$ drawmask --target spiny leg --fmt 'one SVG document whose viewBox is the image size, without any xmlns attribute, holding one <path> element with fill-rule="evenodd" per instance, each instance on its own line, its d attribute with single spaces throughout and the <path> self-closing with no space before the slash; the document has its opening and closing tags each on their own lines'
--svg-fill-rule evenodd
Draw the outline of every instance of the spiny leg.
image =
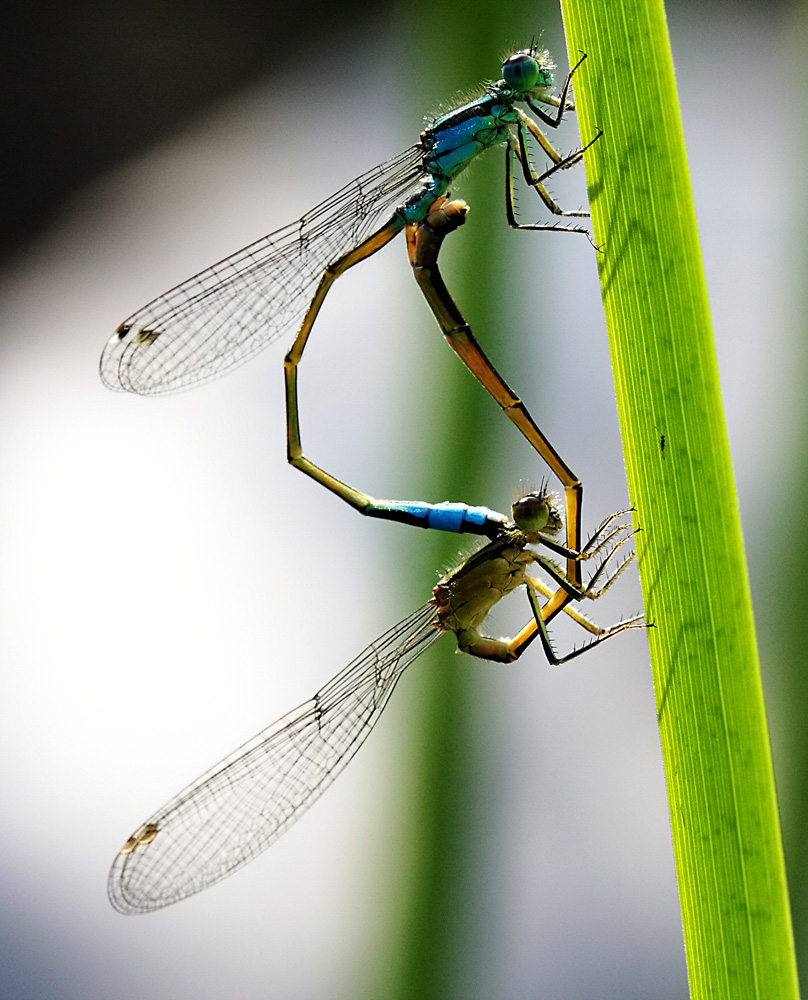
<svg viewBox="0 0 808 1000">
<path fill-rule="evenodd" d="M 535 122 L 527 115 L 517 109 L 519 117 L 516 123 L 518 143 L 510 135 L 506 147 L 506 213 L 509 224 L 512 228 L 540 231 L 544 230 L 588 233 L 583 227 L 551 225 L 525 225 L 517 223 L 514 204 L 512 160 L 515 155 L 519 159 L 525 182 L 536 190 L 545 205 L 553 215 L 567 217 L 588 217 L 590 213 L 582 211 L 565 211 L 558 205 L 544 186 L 542 182 L 556 172 L 573 166 L 580 162 L 584 153 L 602 133 L 600 132 L 584 147 L 564 156 L 555 149 Z M 526 102 L 532 111 L 546 124 L 554 128 L 560 125 L 564 112 L 568 107 L 566 99 L 573 75 L 586 57 L 585 53 L 567 76 L 559 100 L 543 101 L 557 106 L 556 116 L 549 115 L 528 98 Z M 553 164 L 539 176 L 532 165 L 526 139 L 525 129 L 529 130 Z"/>
<path fill-rule="evenodd" d="M 589 217 L 590 212 L 579 210 L 563 210 L 554 200 L 542 182 L 558 171 L 575 165 L 580 162 L 586 150 L 603 135 L 602 131 L 598 132 L 594 138 L 582 148 L 564 157 L 557 153 L 534 123 L 526 116 L 520 114 L 520 119 L 517 123 L 517 142 L 510 136 L 506 148 L 506 213 L 509 224 L 512 228 L 534 231 L 540 231 L 549 229 L 578 232 L 586 232 L 582 228 L 570 227 L 565 228 L 554 225 L 519 223 L 516 218 L 513 184 L 513 158 L 518 159 L 522 169 L 522 173 L 526 184 L 535 190 L 549 211 L 556 216 L 567 217 Z M 544 150 L 553 161 L 552 165 L 540 175 L 534 170 L 527 145 L 526 126 L 537 139 Z"/>
<path fill-rule="evenodd" d="M 546 155 L 553 165 L 542 178 L 543 179 L 558 170 L 566 169 L 580 162 L 584 149 L 575 150 L 566 157 L 559 153 L 532 119 L 520 110 L 516 109 L 522 124 L 528 128 L 543 150 Z"/>
<path fill-rule="evenodd" d="M 563 613 L 567 615 L 574 621 L 582 627 L 594 635 L 602 635 L 603 629 L 584 615 L 577 611 L 574 607 L 568 605 L 563 608 Z M 554 591 L 536 578 L 531 578 L 533 584 L 538 592 L 546 599 L 552 598 Z"/>
<path fill-rule="evenodd" d="M 565 110 L 574 110 L 574 105 L 567 105 L 567 96 L 574 74 L 588 56 L 584 52 L 580 59 L 570 70 L 566 78 L 559 98 L 541 98 L 542 103 L 546 103 L 556 107 L 557 111 L 555 117 L 548 114 L 531 100 L 527 98 L 526 102 L 533 112 L 549 127 L 556 128 L 561 124 Z"/>
<path fill-rule="evenodd" d="M 514 155 L 518 157 L 518 146 L 514 144 L 513 138 L 509 138 L 505 145 L 506 168 L 505 173 L 505 202 L 506 218 L 509 226 L 514 229 L 523 230 L 581 233 L 591 239 L 587 230 L 581 226 L 563 226 L 556 223 L 548 224 L 525 224 L 519 223 L 516 217 L 512 164 Z M 543 185 L 539 183 L 534 187 L 548 210 L 557 216 L 588 217 L 589 213 L 583 212 L 566 212 L 560 208 Z"/>
<path fill-rule="evenodd" d="M 372 503 L 371 498 L 348 486 L 316 465 L 303 455 L 300 435 L 297 372 L 309 335 L 327 293 L 333 283 L 349 268 L 373 255 L 397 235 L 404 227 L 404 222 L 397 216 L 349 253 L 327 266 L 325 270 L 293 344 L 284 361 L 286 394 L 287 430 L 287 448 L 288 462 L 323 485 L 361 512 Z"/>
<path fill-rule="evenodd" d="M 624 511 L 607 517 L 583 548 L 590 557 L 612 544 L 596 567 L 586 586 L 575 593 L 560 568 L 539 553 L 535 553 L 535 561 L 544 568 L 560 587 L 577 600 L 582 599 L 596 600 L 609 590 L 637 555 L 633 551 L 623 560 L 600 587 L 595 586 L 620 549 L 634 533 L 621 535 L 622 531 L 630 529 L 631 525 L 621 525 L 610 531 L 604 539 L 599 538 L 609 527 L 611 522 Z M 517 657 L 539 633 L 546 654 L 551 663 L 565 662 L 596 643 L 589 643 L 560 660 L 555 657 L 545 624 L 558 613 L 549 600 L 543 607 L 538 605 L 534 591 L 553 598 L 548 588 L 538 580 L 525 574 L 534 617 L 511 643 L 511 652 Z M 577 622 L 599 637 L 597 642 L 629 627 L 635 626 L 643 616 L 638 616 L 607 629 L 597 626 L 584 616 L 573 616 Z M 562 609 L 571 615 L 572 609 L 568 606 Z M 543 544 L 547 546 L 547 540 L 543 538 Z"/>
<path fill-rule="evenodd" d="M 513 393 L 486 356 L 446 288 L 438 268 L 437 259 L 443 239 L 464 222 L 468 206 L 458 201 L 449 202 L 442 197 L 433 205 L 433 209 L 422 223 L 408 225 L 406 230 L 409 256 L 415 278 L 446 339 L 464 363 L 544 460 L 563 485 L 565 493 L 566 537 L 570 554 L 567 560 L 567 576 L 573 585 L 581 587 L 581 575 L 578 557 L 581 547 L 581 531 L 580 520 L 583 492 L 582 484 L 538 427 L 522 401 Z M 555 613 L 563 608 L 571 597 L 562 587 L 551 602 Z"/>
<path fill-rule="evenodd" d="M 547 590 L 539 581 L 527 574 L 525 578 L 529 600 L 534 614 L 535 631 L 539 636 L 547 659 L 553 665 L 560 665 L 578 656 L 609 638 L 631 628 L 642 627 L 642 614 L 605 628 L 598 626 L 581 616 L 585 620 L 577 622 L 597 637 L 559 658 L 554 651 L 547 628 L 545 614 L 546 604 L 542 607 L 537 595 L 542 594 Z M 515 646 L 514 651 L 517 658 L 523 651 L 530 639 Z M 512 641 L 517 644 L 519 637 Z"/>
<path fill-rule="evenodd" d="M 618 518 L 631 513 L 631 508 L 610 514 L 601 524 L 578 552 L 572 552 L 566 547 L 547 537 L 542 537 L 542 545 L 564 558 L 574 558 L 581 562 L 594 558 L 617 536 L 623 532 L 634 532 L 633 526 L 629 524 L 619 524 L 609 530 L 612 523 Z"/>
<path fill-rule="evenodd" d="M 566 593 L 576 600 L 588 599 L 595 600 L 609 589 L 637 554 L 633 551 L 621 561 L 617 567 L 600 587 L 595 586 L 624 543 L 628 541 L 631 535 L 624 535 L 615 542 L 597 566 L 587 584 L 578 586 L 571 583 L 561 567 L 545 556 L 539 553 L 535 553 L 535 559 Z"/>
<path fill-rule="evenodd" d="M 535 638 L 539 637 L 547 659 L 553 666 L 565 663 L 609 638 L 631 628 L 644 627 L 641 614 L 606 628 L 600 626 L 570 607 L 563 607 L 563 611 L 595 638 L 561 657 L 557 656 L 552 646 L 547 627 L 547 611 L 549 602 L 542 606 L 537 595 L 552 599 L 553 591 L 536 578 L 526 575 L 525 580 L 533 614 L 531 622 L 512 640 L 498 639 L 481 635 L 476 628 L 461 629 L 456 632 L 458 648 L 462 651 L 479 658 L 505 663 L 513 662 L 519 658 Z"/>
<path fill-rule="evenodd" d="M 563 159 L 552 147 L 535 124 L 525 116 L 521 117 L 554 162 L 552 166 L 540 176 L 535 172 L 529 157 L 522 120 L 517 123 L 517 143 L 511 135 L 506 143 L 505 154 L 506 161 L 505 184 L 506 217 L 510 228 L 532 231 L 554 231 L 583 233 L 591 240 L 588 230 L 579 226 L 561 226 L 557 224 L 529 224 L 521 223 L 516 219 L 515 201 L 513 183 L 513 162 L 514 156 L 519 160 L 526 183 L 535 190 L 549 211 L 558 217 L 589 217 L 589 211 L 568 211 L 561 209 L 541 182 L 557 171 L 578 163 L 589 146 L 601 136 L 601 132 L 583 148 Z"/>
<path fill-rule="evenodd" d="M 527 167 L 531 162 L 524 132 L 524 127 L 531 133 L 551 161 L 553 165 L 538 177 L 538 181 L 543 181 L 560 170 L 565 170 L 578 164 L 583 158 L 584 153 L 604 134 L 600 128 L 594 137 L 585 145 L 564 156 L 555 149 L 533 120 L 516 108 L 519 118 L 517 129 L 525 140 L 516 151 L 517 156 L 524 155 L 523 172 L 527 183 L 532 184 L 534 175 L 528 174 Z"/>
<path fill-rule="evenodd" d="M 457 632 L 458 647 L 463 651 L 478 657 L 508 664 L 518 659 L 538 635 L 548 661 L 553 665 L 558 665 L 576 657 L 598 644 L 615 635 L 632 628 L 644 628 L 641 614 L 606 628 L 601 627 L 567 606 L 561 609 L 596 638 L 573 650 L 568 654 L 558 658 L 553 648 L 547 628 L 549 601 L 542 606 L 536 593 L 546 597 L 552 593 L 551 589 L 532 577 L 525 576 L 530 603 L 534 613 L 533 617 L 517 636 L 510 640 L 499 640 L 479 635 L 475 629 Z"/>
<path fill-rule="evenodd" d="M 536 635 L 541 634 L 547 637 L 547 629 L 540 615 L 539 619 L 532 619 L 530 638 L 523 638 L 524 630 L 513 640 L 499 639 L 481 635 L 476 629 L 462 629 L 456 632 L 458 647 L 461 651 L 479 658 L 506 663 L 512 662 L 519 658 Z M 601 641 L 639 621 L 639 617 L 609 629 L 604 629 L 572 607 L 568 605 L 560 609 L 577 624 L 597 637 L 595 641 L 588 643 L 575 652 L 575 656 Z M 533 585 L 544 598 L 551 599 L 554 595 L 554 591 L 537 579 L 528 576 L 528 591 Z M 546 651 L 550 650 L 548 657 L 551 663 L 562 662 L 556 660 L 548 636 L 546 642 L 542 638 L 542 644 Z"/>
<path fill-rule="evenodd" d="M 557 109 L 561 108 L 561 103 L 560 98 L 554 97 L 550 95 L 545 95 L 539 99 L 542 103 Z M 575 111 L 576 107 L 573 101 L 567 101 L 563 107 L 563 111 Z"/>
<path fill-rule="evenodd" d="M 605 519 L 583 547 L 580 553 L 572 553 L 538 532 L 538 539 L 527 535 L 531 544 L 540 545 L 556 553 L 574 557 L 580 570 L 581 562 L 604 552 L 585 585 L 571 581 L 559 565 L 540 551 L 532 551 L 532 561 L 543 567 L 556 584 L 575 600 L 596 599 L 606 591 L 622 573 L 635 556 L 633 552 L 620 563 L 601 587 L 596 588 L 596 584 L 615 558 L 622 547 L 634 534 L 630 525 L 625 524 L 610 528 L 618 513 Z M 518 527 L 525 528 L 524 519 L 529 516 L 529 511 L 520 510 L 517 514 L 517 506 L 531 498 L 527 497 L 513 506 L 514 519 Z"/>
<path fill-rule="evenodd" d="M 584 546 L 581 555 L 581 560 L 593 558 L 604 550 L 609 544 L 614 543 L 606 555 L 596 567 L 588 582 L 584 596 L 590 599 L 597 599 L 610 588 L 631 561 L 636 558 L 636 551 L 630 553 L 611 574 L 603 585 L 595 590 L 595 585 L 617 552 L 636 532 L 631 524 L 619 524 L 613 528 L 610 527 L 617 518 L 631 513 L 633 508 L 613 513 L 605 518 Z"/>
</svg>

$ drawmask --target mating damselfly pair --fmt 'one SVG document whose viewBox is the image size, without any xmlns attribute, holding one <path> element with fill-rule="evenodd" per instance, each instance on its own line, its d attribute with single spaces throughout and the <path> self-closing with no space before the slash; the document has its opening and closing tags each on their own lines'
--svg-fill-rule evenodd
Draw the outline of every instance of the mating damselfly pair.
<svg viewBox="0 0 808 1000">
<path fill-rule="evenodd" d="M 439 118 L 410 149 L 356 179 L 296 222 L 269 235 L 153 300 L 121 325 L 101 356 L 101 377 L 109 387 L 147 394 L 170 392 L 219 376 L 285 333 L 297 334 L 285 360 L 288 460 L 364 514 L 425 527 L 479 534 L 486 544 L 436 586 L 428 603 L 375 641 L 312 698 L 219 763 L 147 820 L 127 841 L 112 866 L 108 886 L 113 905 L 124 914 L 154 910 L 206 888 L 241 867 L 281 835 L 330 784 L 370 733 L 404 668 L 444 632 L 453 632 L 460 650 L 500 663 L 515 660 L 537 635 L 551 663 L 561 663 L 640 621 L 636 618 L 602 629 L 569 605 L 572 600 L 597 599 L 628 563 L 630 555 L 608 575 L 606 568 L 629 536 L 629 526 L 609 516 L 585 544 L 581 544 L 582 484 L 544 436 L 526 408 L 490 364 L 443 283 L 437 262 L 443 239 L 463 222 L 467 205 L 449 199 L 449 184 L 478 154 L 495 145 L 504 145 L 506 214 L 513 228 L 586 232 L 583 228 L 519 223 L 514 212 L 514 166 L 556 217 L 588 215 L 561 210 L 543 184 L 552 174 L 580 162 L 585 148 L 561 157 L 530 116 L 515 106 L 520 101 L 544 124 L 556 128 L 564 117 L 573 67 L 557 99 L 549 94 L 552 66 L 546 53 L 533 48 L 511 55 L 502 66 L 502 79 L 486 86 L 484 94 Z M 529 494 L 514 504 L 511 517 L 464 504 L 377 500 L 341 482 L 302 455 L 296 375 L 308 338 L 330 285 L 350 267 L 370 257 L 403 230 L 415 278 L 451 346 L 558 477 L 566 491 L 564 521 L 547 490 Z M 514 640 L 490 639 L 479 632 L 490 608 L 521 585 L 526 587 L 533 616 Z M 595 637 L 566 656 L 555 655 L 546 626 L 561 611 Z M 541 174 L 534 169 L 528 145 L 532 137 L 551 163 Z M 527 573 L 534 565 L 548 572 L 555 590 Z M 594 570 L 585 584 L 581 568 L 591 559 Z M 537 547 L 563 558 L 564 568 Z M 565 545 L 555 540 L 565 525 Z"/>
</svg>

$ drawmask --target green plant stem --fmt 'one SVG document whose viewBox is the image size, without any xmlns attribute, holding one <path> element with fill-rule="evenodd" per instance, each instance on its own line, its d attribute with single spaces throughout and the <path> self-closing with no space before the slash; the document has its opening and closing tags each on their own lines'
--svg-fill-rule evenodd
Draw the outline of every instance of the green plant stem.
<svg viewBox="0 0 808 1000">
<path fill-rule="evenodd" d="M 571 65 L 586 51 L 588 57 L 575 78 L 576 105 L 584 141 L 602 127 L 605 133 L 587 154 L 586 166 L 599 266 L 631 500 L 636 512 L 638 560 L 650 629 L 649 637 L 692 998 L 795 998 L 798 991 L 775 792 L 743 544 L 665 14 L 660 0 L 624 0 L 620 3 L 564 0 L 563 7 Z"/>
</svg>

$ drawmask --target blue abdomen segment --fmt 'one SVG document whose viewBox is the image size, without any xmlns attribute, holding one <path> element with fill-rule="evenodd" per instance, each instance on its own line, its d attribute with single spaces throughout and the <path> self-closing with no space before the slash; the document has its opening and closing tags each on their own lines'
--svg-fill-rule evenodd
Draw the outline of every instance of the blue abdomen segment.
<svg viewBox="0 0 808 1000">
<path fill-rule="evenodd" d="M 437 504 L 431 504 L 421 501 L 390 501 L 378 500 L 369 505 L 364 511 L 366 515 L 394 520 L 422 527 L 445 531 L 473 533 L 495 538 L 508 522 L 504 515 L 484 507 L 471 506 L 461 503 L 445 502 Z"/>
</svg>

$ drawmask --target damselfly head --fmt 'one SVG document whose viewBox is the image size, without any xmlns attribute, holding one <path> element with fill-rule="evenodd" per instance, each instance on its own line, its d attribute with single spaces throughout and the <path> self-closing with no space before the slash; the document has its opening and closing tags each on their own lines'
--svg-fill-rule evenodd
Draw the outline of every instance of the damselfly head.
<svg viewBox="0 0 808 1000">
<path fill-rule="evenodd" d="M 551 494 L 543 491 L 529 493 L 517 500 L 512 507 L 512 514 L 514 522 L 519 529 L 528 534 L 540 533 L 547 534 L 555 534 L 562 528 L 562 521 Z"/>
<path fill-rule="evenodd" d="M 552 75 L 551 71 L 554 67 L 547 52 L 532 48 L 514 53 L 505 60 L 502 67 L 502 76 L 505 83 L 511 90 L 517 93 L 526 93 L 536 88 L 545 88 L 552 85 Z"/>
</svg>

